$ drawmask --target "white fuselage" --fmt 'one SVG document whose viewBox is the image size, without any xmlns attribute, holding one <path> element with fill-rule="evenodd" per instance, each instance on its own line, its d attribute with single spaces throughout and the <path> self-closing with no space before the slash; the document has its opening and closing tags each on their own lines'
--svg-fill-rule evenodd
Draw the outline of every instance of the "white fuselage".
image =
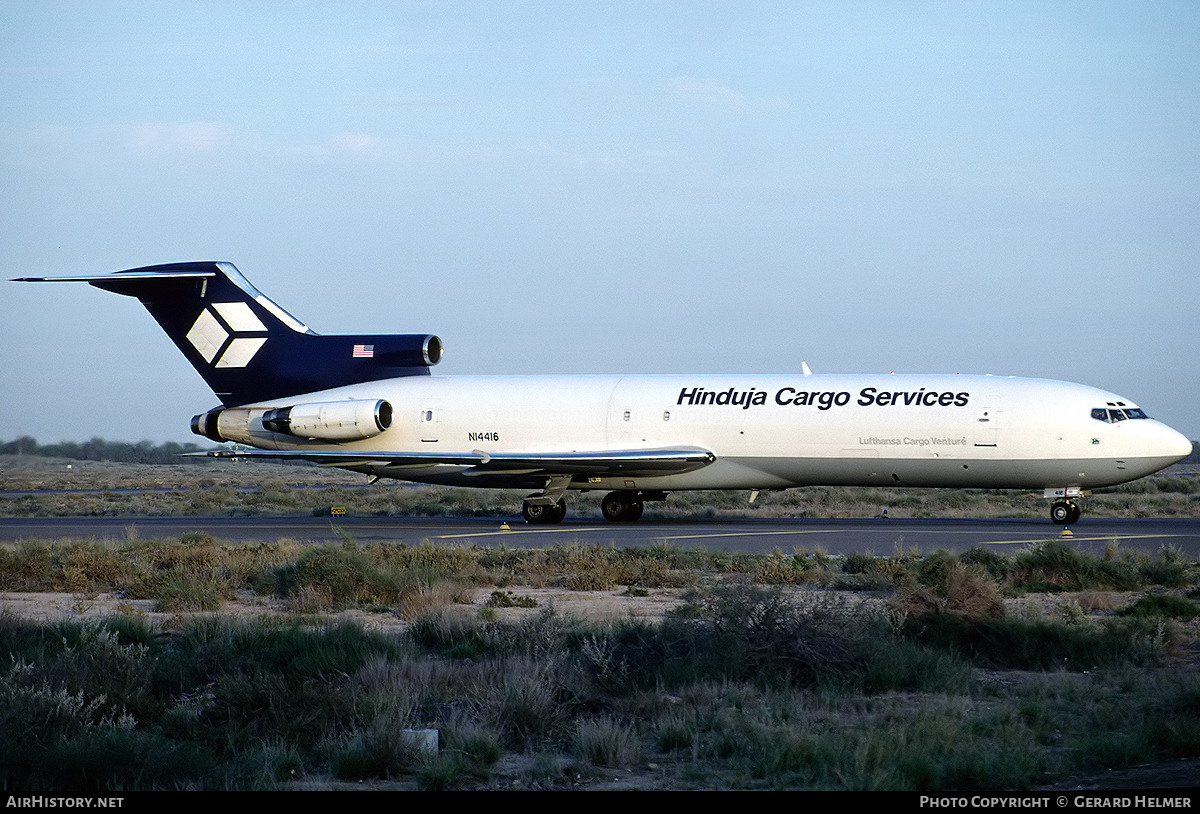
<svg viewBox="0 0 1200 814">
<path fill-rule="evenodd" d="M 265 409 L 305 401 L 386 399 L 395 410 L 390 428 L 374 437 L 348 443 L 320 444 L 265 430 L 253 411 L 241 442 L 262 448 L 435 454 L 591 452 L 696 447 L 712 452 L 716 461 L 690 472 L 646 477 L 576 477 L 571 489 L 771 489 L 810 485 L 880 485 L 1041 489 L 1066 486 L 1088 488 L 1117 484 L 1155 472 L 1189 454 L 1192 445 L 1185 437 L 1151 418 L 1096 419 L 1094 410 L 1140 411 L 1123 397 L 1087 386 L 1050 380 L 967 375 L 701 375 L 657 376 L 416 376 L 365 383 L 253 405 Z M 349 468 L 419 482 L 480 486 L 515 486 L 512 475 L 496 481 L 463 465 L 391 466 L 374 463 Z M 531 478 L 527 485 L 536 489 L 545 479 Z"/>
</svg>

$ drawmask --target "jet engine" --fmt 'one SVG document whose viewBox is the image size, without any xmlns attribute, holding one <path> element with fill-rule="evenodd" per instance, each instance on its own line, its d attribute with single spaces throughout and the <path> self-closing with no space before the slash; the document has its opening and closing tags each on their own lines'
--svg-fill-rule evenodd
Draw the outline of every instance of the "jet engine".
<svg viewBox="0 0 1200 814">
<path fill-rule="evenodd" d="M 351 400 L 291 405 L 277 408 L 221 408 L 193 417 L 191 427 L 193 432 L 216 441 L 230 441 L 255 444 L 268 439 L 267 433 L 278 433 L 306 439 L 335 442 L 359 440 L 376 436 L 390 427 L 393 419 L 393 408 L 389 401 L 381 400 Z"/>
<path fill-rule="evenodd" d="M 343 441 L 365 439 L 379 434 L 391 426 L 393 415 L 392 405 L 386 400 L 371 401 L 349 401 L 303 404 L 269 410 L 262 417 L 263 427 L 271 431 L 316 440 Z"/>
</svg>

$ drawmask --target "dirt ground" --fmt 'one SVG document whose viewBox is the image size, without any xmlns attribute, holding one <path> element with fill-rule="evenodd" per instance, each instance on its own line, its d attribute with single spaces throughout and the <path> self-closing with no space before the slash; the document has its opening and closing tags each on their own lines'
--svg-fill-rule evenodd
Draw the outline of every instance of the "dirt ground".
<svg viewBox="0 0 1200 814">
<path fill-rule="evenodd" d="M 234 600 L 226 602 L 219 611 L 182 614 L 153 611 L 153 600 L 128 600 L 106 593 L 86 597 L 69 593 L 32 593 L 0 592 L 0 613 L 11 613 L 21 618 L 43 621 L 102 619 L 117 614 L 136 614 L 155 626 L 170 627 L 189 617 L 219 615 L 229 618 L 249 619 L 294 614 L 281 599 L 244 592 Z M 648 596 L 627 596 L 617 591 L 571 591 L 559 588 L 522 588 L 512 591 L 515 596 L 533 598 L 537 603 L 536 608 L 494 608 L 498 620 L 515 619 L 547 607 L 569 616 L 596 621 L 621 618 L 661 619 L 668 609 L 678 602 L 678 594 L 667 591 L 651 591 Z M 352 621 L 368 629 L 403 629 L 407 622 L 394 614 L 351 609 L 325 615 L 332 622 Z M 465 612 L 473 612 L 483 608 L 493 589 L 475 589 L 472 603 L 458 606 Z"/>
</svg>

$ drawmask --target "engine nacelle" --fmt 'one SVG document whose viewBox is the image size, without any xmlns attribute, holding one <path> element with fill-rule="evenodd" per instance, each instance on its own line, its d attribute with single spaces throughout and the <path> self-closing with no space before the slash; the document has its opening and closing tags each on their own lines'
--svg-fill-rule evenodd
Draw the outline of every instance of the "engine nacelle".
<svg viewBox="0 0 1200 814">
<path fill-rule="evenodd" d="M 389 401 L 381 400 L 352 400 L 294 405 L 270 409 L 237 407 L 218 409 L 192 417 L 191 428 L 193 432 L 218 442 L 229 441 L 259 445 L 270 439 L 269 432 L 307 439 L 336 442 L 359 440 L 376 436 L 390 427 L 393 419 L 393 408 Z"/>
<path fill-rule="evenodd" d="M 269 431 L 311 439 L 333 441 L 344 441 L 365 439 L 380 434 L 391 426 L 393 415 L 393 408 L 387 400 L 366 401 L 356 400 L 296 405 L 268 410 L 262 417 L 263 427 Z"/>
</svg>

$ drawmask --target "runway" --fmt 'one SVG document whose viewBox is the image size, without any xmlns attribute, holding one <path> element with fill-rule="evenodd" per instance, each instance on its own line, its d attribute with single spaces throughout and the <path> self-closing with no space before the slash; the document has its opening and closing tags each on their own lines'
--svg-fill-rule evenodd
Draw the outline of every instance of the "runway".
<svg viewBox="0 0 1200 814">
<path fill-rule="evenodd" d="M 520 521 L 497 518 L 361 517 L 169 517 L 0 518 L 0 543 L 69 538 L 107 540 L 179 539 L 184 533 L 201 531 L 220 541 L 240 543 L 291 540 L 303 543 L 328 543 L 351 539 L 363 544 L 381 542 L 523 548 L 586 545 L 644 548 L 656 546 L 755 553 L 820 549 L 832 554 L 861 552 L 887 556 L 898 546 L 924 553 L 941 549 L 956 552 L 983 545 L 1005 554 L 1050 538 L 1069 539 L 1076 548 L 1102 555 L 1107 546 L 1153 553 L 1166 544 L 1192 558 L 1200 557 L 1200 518 L 1134 519 L 1087 518 L 1071 528 L 1071 534 L 1064 537 L 1062 528 L 1041 519 L 727 519 L 644 520 L 629 525 L 572 519 L 555 526 L 528 525 Z"/>
</svg>

